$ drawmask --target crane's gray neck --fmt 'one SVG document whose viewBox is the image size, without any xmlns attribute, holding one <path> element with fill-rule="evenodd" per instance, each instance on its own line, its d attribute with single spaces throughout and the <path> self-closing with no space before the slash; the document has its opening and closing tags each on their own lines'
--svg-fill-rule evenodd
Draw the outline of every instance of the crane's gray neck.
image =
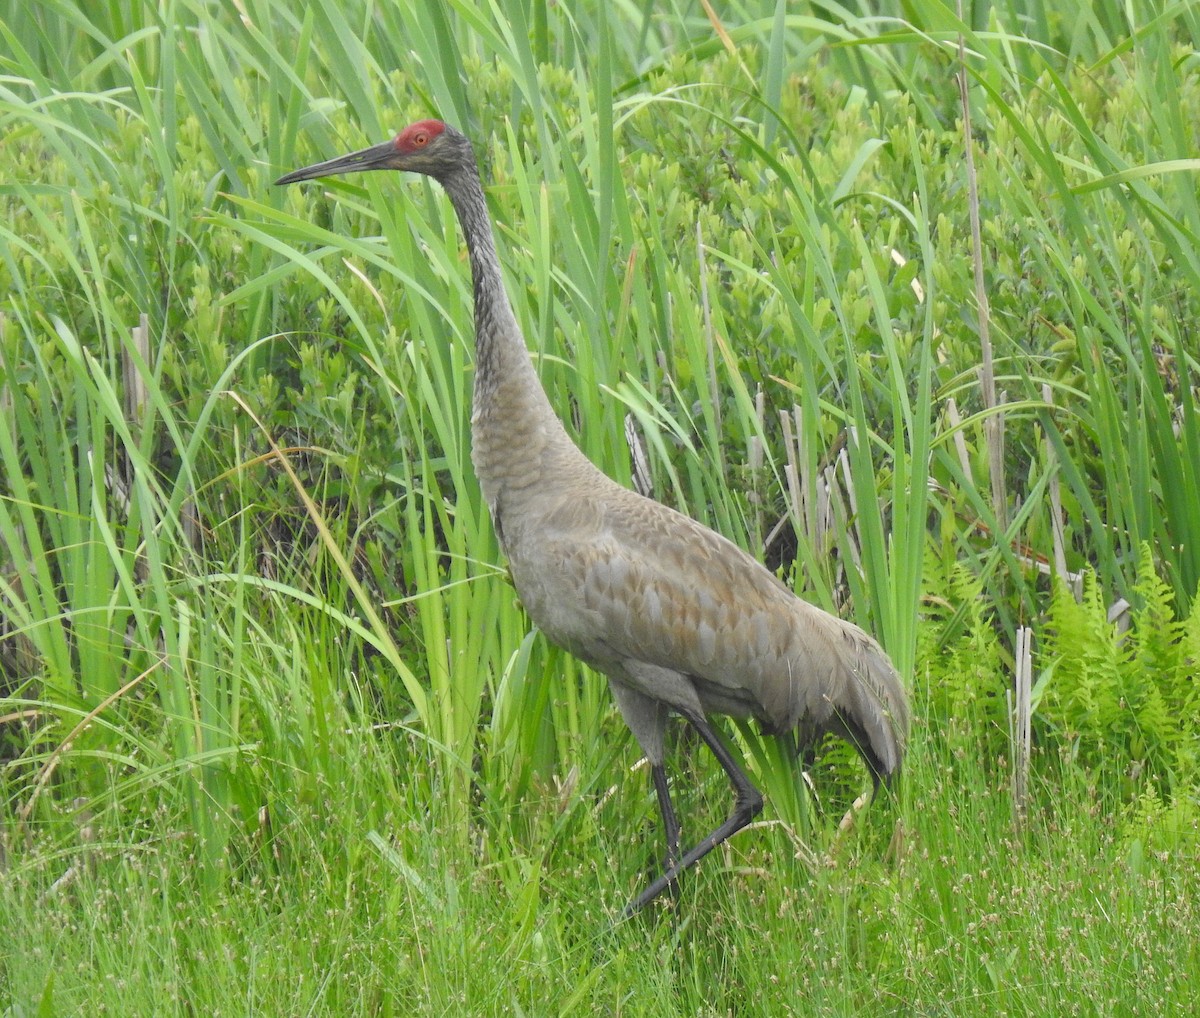
<svg viewBox="0 0 1200 1018">
<path fill-rule="evenodd" d="M 451 200 L 462 228 L 471 263 L 476 333 L 476 408 L 481 396 L 490 394 L 503 379 L 525 376 L 541 391 L 520 330 L 507 297 L 484 193 L 477 170 L 473 166 L 451 173 L 441 181 Z"/>
<path fill-rule="evenodd" d="M 472 461 L 498 533 L 505 548 L 513 548 L 534 525 L 538 508 L 544 508 L 545 494 L 551 478 L 561 484 L 563 478 L 596 472 L 570 439 L 550 405 L 527 350 L 506 293 L 482 186 L 472 161 L 441 180 L 455 208 L 469 252 L 473 277 L 476 335 L 476 358 L 472 421 Z"/>
</svg>

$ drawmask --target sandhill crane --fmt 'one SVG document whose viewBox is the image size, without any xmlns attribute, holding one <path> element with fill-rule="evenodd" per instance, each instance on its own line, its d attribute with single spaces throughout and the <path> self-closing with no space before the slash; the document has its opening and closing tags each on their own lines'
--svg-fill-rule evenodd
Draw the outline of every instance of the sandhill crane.
<svg viewBox="0 0 1200 1018">
<path fill-rule="evenodd" d="M 472 421 L 473 463 L 519 598 L 545 637 L 607 676 L 616 704 L 649 762 L 667 841 L 666 868 L 628 906 L 627 913 L 644 907 L 703 856 L 753 820 L 764 800 L 705 718 L 710 712 L 757 720 L 766 732 L 798 731 L 803 741 L 829 731 L 848 740 L 860 752 L 877 785 L 897 774 L 904 753 L 909 711 L 903 687 L 885 652 L 865 631 L 798 598 L 766 568 L 730 541 L 688 517 L 617 484 L 586 459 L 567 434 L 548 401 L 507 298 L 474 151 L 463 133 L 437 120 L 422 120 L 382 144 L 285 174 L 277 185 L 366 170 L 405 170 L 429 175 L 446 189 L 464 234 L 473 276 L 476 355 Z M 731 781 L 737 801 L 728 819 L 681 856 L 680 828 L 672 805 L 664 762 L 664 729 L 669 713 L 681 715 L 710 749 Z"/>
</svg>

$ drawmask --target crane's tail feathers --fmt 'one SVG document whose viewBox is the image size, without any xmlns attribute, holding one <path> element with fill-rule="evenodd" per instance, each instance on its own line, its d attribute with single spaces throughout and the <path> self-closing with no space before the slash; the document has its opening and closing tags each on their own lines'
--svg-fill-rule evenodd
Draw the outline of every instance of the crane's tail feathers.
<svg viewBox="0 0 1200 1018">
<path fill-rule="evenodd" d="M 890 786 L 900 770 L 907 743 L 909 720 L 908 700 L 900 679 L 887 656 L 875 641 L 855 627 L 846 637 L 852 652 L 846 661 L 844 673 L 831 684 L 826 701 L 827 711 L 809 718 L 802 732 L 815 736 L 828 732 L 842 738 L 855 748 L 870 771 L 876 787 L 881 783 Z"/>
<path fill-rule="evenodd" d="M 888 762 L 877 753 L 866 730 L 853 723 L 850 719 L 835 712 L 823 727 L 823 732 L 827 732 L 842 739 L 855 749 L 863 760 L 870 773 L 876 792 L 881 784 L 891 788 L 899 773 L 899 761 L 889 768 Z"/>
</svg>

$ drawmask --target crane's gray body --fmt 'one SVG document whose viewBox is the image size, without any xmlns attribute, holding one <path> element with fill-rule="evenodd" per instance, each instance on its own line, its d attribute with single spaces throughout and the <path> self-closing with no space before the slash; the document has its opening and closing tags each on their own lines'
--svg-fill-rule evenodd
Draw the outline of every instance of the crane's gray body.
<svg viewBox="0 0 1200 1018">
<path fill-rule="evenodd" d="M 761 797 L 704 720 L 710 712 L 757 719 L 768 732 L 799 731 L 804 742 L 827 730 L 852 741 L 877 779 L 894 776 L 902 763 L 909 711 L 902 685 L 883 649 L 863 630 L 798 598 L 764 567 L 731 542 L 697 522 L 615 483 L 586 459 L 570 439 L 546 398 L 507 298 L 474 154 L 465 136 L 438 121 L 423 121 L 383 145 L 288 174 L 279 183 L 365 169 L 405 169 L 432 175 L 446 188 L 463 230 L 473 272 L 476 332 L 476 369 L 472 424 L 474 466 L 518 594 L 530 616 L 546 637 L 607 676 L 620 711 L 650 762 L 668 839 L 668 868 L 630 907 L 643 906 L 707 851 L 748 822 L 761 806 Z M 732 817 L 684 856 L 677 859 L 679 834 L 663 769 L 665 721 L 673 710 L 695 726 L 732 779 L 739 801 Z"/>
<path fill-rule="evenodd" d="M 476 174 L 446 184 L 465 232 L 475 280 L 477 363 L 472 425 L 473 462 L 520 599 L 545 637 L 607 676 L 622 714 L 652 764 L 662 762 L 664 719 L 671 708 L 755 718 L 769 731 L 832 731 L 854 741 L 879 775 L 891 775 L 900 765 L 907 722 L 906 695 L 884 651 L 863 630 L 796 597 L 772 573 L 729 540 L 688 517 L 615 483 L 588 461 L 570 439 L 546 398 L 501 284 L 490 223 Z"/>
</svg>

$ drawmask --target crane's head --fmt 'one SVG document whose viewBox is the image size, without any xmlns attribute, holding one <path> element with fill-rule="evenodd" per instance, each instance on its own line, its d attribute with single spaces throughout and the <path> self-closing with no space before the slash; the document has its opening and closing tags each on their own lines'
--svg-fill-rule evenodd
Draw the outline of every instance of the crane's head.
<svg viewBox="0 0 1200 1018">
<path fill-rule="evenodd" d="M 274 184 L 281 185 L 339 174 L 373 170 L 404 170 L 426 174 L 442 181 L 454 171 L 474 167 L 474 155 L 469 141 L 462 133 L 438 120 L 429 119 L 412 124 L 390 141 L 294 171 L 278 178 Z"/>
</svg>

